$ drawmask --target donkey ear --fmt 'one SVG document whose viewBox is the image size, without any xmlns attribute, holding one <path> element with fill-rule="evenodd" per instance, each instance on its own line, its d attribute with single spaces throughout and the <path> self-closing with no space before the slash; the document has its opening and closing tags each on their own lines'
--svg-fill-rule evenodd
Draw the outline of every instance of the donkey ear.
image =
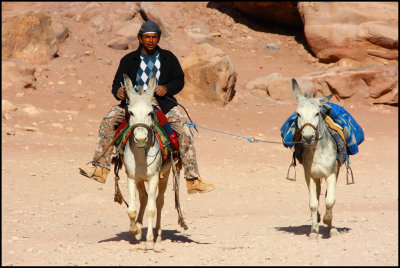
<svg viewBox="0 0 400 268">
<path fill-rule="evenodd" d="M 137 94 L 134 89 L 132 82 L 127 74 L 124 73 L 123 76 L 126 89 L 126 92 L 129 99 L 133 99 L 135 96 L 135 94 Z"/>
<path fill-rule="evenodd" d="M 303 96 L 298 85 L 297 81 L 294 79 L 292 79 L 292 89 L 296 98 L 296 100 L 298 103 Z"/>
<path fill-rule="evenodd" d="M 154 95 L 155 90 L 157 86 L 156 81 L 156 74 L 153 74 L 150 79 L 148 86 L 148 89 L 146 91 L 147 95 L 151 97 L 151 99 Z"/>
<path fill-rule="evenodd" d="M 325 102 L 326 102 L 333 97 L 333 94 L 328 95 L 330 96 L 322 96 L 318 98 L 318 100 L 320 104 L 321 107 Z"/>
</svg>

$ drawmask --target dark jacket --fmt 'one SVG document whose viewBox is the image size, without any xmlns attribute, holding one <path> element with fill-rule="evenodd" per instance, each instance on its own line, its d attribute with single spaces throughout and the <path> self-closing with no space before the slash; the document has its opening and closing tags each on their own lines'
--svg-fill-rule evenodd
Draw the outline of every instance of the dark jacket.
<svg viewBox="0 0 400 268">
<path fill-rule="evenodd" d="M 180 92 L 184 86 L 184 74 L 178 60 L 174 54 L 157 46 L 160 54 L 160 59 L 161 65 L 160 70 L 159 85 L 164 85 L 167 89 L 167 93 L 165 96 L 161 97 L 155 94 L 154 95 L 161 109 L 165 114 L 172 108 L 177 105 L 174 95 Z M 117 100 L 121 100 L 117 96 L 117 91 L 121 86 L 120 81 L 124 85 L 123 73 L 126 73 L 132 81 L 134 87 L 136 83 L 136 76 L 140 63 L 141 45 L 137 50 L 125 55 L 121 60 L 112 85 L 112 93 Z M 174 102 L 166 98 L 167 96 L 175 101 Z"/>
</svg>

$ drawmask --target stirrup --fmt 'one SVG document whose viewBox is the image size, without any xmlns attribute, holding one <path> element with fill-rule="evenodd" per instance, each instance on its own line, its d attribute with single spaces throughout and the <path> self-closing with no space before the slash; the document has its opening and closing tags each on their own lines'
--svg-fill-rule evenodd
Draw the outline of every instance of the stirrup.
<svg viewBox="0 0 400 268">
<path fill-rule="evenodd" d="M 352 170 L 349 164 L 349 158 L 347 154 L 346 155 L 346 160 L 348 160 L 344 163 L 346 163 L 346 179 L 347 185 L 352 184 L 354 184 L 355 183 Z M 351 181 L 350 183 L 348 178 L 349 172 L 351 176 L 352 182 Z M 350 170 L 350 172 L 348 171 Z"/>
<path fill-rule="evenodd" d="M 293 155 L 292 162 L 289 166 L 287 174 L 286 179 L 292 181 L 296 181 L 296 168 L 295 170 L 296 165 L 295 154 L 293 151 Z M 294 176 L 293 178 L 289 177 L 290 168 L 293 167 L 294 171 Z"/>
</svg>

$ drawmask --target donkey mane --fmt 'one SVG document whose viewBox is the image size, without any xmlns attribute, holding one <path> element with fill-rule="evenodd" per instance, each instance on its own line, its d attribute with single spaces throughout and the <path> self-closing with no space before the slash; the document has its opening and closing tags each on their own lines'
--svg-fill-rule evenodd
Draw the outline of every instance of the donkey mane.
<svg viewBox="0 0 400 268">
<path fill-rule="evenodd" d="M 313 96 L 312 92 L 305 92 L 304 95 L 304 97 L 308 98 L 312 98 L 313 97 L 312 94 Z"/>
</svg>

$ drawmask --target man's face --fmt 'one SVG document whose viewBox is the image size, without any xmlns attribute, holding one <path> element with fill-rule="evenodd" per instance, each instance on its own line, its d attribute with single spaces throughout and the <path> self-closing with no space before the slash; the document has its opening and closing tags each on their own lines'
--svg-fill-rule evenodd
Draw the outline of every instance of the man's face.
<svg viewBox="0 0 400 268">
<path fill-rule="evenodd" d="M 159 37 L 158 33 L 146 33 L 141 36 L 139 36 L 139 40 L 142 45 L 144 50 L 143 52 L 147 54 L 153 54 L 159 41 Z"/>
</svg>

